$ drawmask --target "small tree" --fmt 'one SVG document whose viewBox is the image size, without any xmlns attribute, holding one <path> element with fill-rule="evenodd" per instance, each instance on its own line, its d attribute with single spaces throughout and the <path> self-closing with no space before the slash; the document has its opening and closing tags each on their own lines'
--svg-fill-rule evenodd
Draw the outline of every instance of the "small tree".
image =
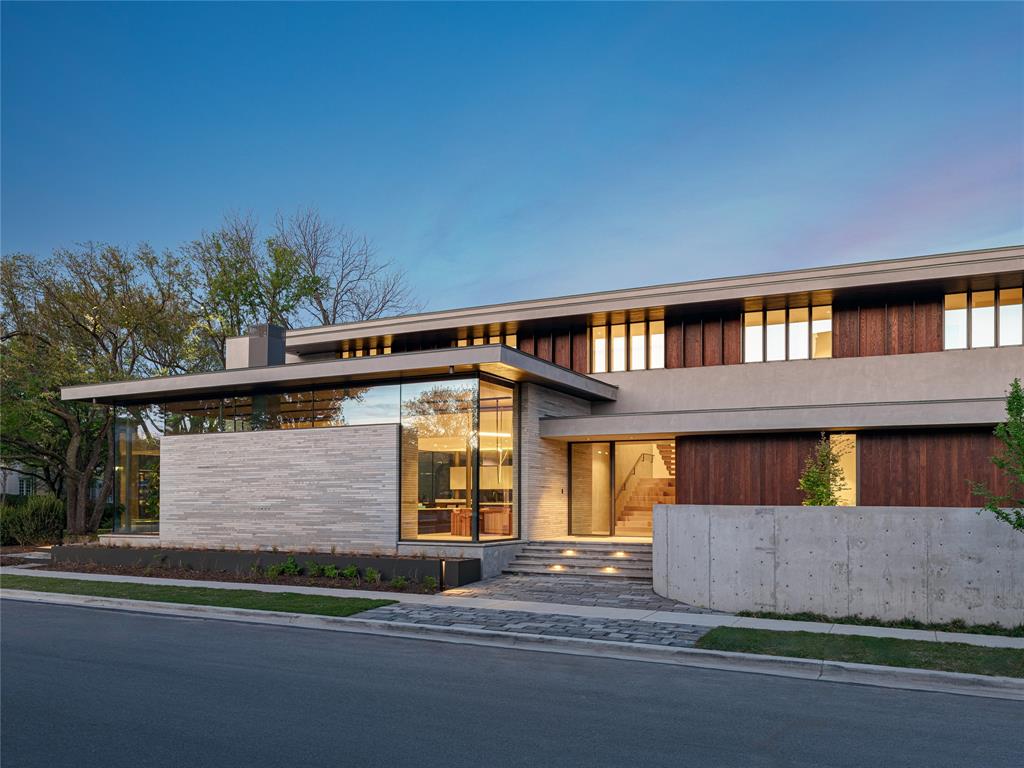
<svg viewBox="0 0 1024 768">
<path fill-rule="evenodd" d="M 1020 379 L 1013 379 L 1006 402 L 1006 421 L 996 426 L 994 433 L 1003 445 L 1002 455 L 991 457 L 991 461 L 1006 477 L 1006 494 L 997 494 L 982 483 L 974 483 L 973 492 L 987 500 L 981 511 L 988 510 L 998 519 L 1008 524 L 1017 531 L 1024 532 L 1024 393 Z"/>
<path fill-rule="evenodd" d="M 840 463 L 842 453 L 835 450 L 827 434 L 822 433 L 820 439 L 811 453 L 806 457 L 803 471 L 798 482 L 798 487 L 804 494 L 803 506 L 835 506 L 839 504 L 838 494 L 848 488 Z"/>
</svg>

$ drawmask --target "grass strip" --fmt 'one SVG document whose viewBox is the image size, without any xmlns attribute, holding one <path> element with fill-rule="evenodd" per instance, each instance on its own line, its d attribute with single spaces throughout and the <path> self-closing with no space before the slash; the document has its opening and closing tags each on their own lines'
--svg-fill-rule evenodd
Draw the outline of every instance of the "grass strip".
<svg viewBox="0 0 1024 768">
<path fill-rule="evenodd" d="M 893 628 L 916 629 L 920 630 L 1019 637 L 1024 637 L 1024 623 L 1009 627 L 999 624 L 970 624 L 961 620 L 936 623 L 929 623 L 911 619 L 885 620 L 874 617 L 865 617 L 856 615 L 837 617 L 811 612 L 783 613 L 766 611 L 739 611 L 737 615 L 747 617 L 780 620 L 832 623 Z"/>
<path fill-rule="evenodd" d="M 328 596 L 287 592 L 265 592 L 248 589 L 228 589 L 98 581 L 13 575 L 5 575 L 0 578 L 0 588 L 103 597 L 182 604 L 237 608 L 341 617 L 349 616 L 368 610 L 398 602 L 394 600 Z"/>
<path fill-rule="evenodd" d="M 698 639 L 696 646 L 703 649 L 892 666 L 995 676 L 1024 677 L 1024 649 L 993 648 L 964 644 L 804 632 L 788 632 L 728 627 L 717 627 Z"/>
</svg>

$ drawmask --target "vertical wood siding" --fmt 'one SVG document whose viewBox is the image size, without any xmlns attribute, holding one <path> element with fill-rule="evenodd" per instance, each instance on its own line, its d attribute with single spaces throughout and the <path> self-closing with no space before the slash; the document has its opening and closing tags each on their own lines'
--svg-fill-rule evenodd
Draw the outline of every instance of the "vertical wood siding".
<svg viewBox="0 0 1024 768">
<path fill-rule="evenodd" d="M 882 303 L 839 304 L 833 307 L 833 357 L 849 357 L 942 351 L 942 298 Z"/>
</svg>

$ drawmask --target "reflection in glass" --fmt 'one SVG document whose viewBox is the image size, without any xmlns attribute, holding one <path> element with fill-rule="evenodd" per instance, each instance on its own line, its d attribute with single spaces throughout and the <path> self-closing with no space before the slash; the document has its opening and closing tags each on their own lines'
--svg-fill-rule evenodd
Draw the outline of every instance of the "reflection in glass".
<svg viewBox="0 0 1024 768">
<path fill-rule="evenodd" d="M 650 355 L 649 368 L 654 369 L 663 369 L 665 366 L 665 348 L 664 321 L 660 320 L 649 322 Z"/>
<path fill-rule="evenodd" d="M 610 368 L 612 372 L 626 371 L 626 329 L 625 324 L 611 325 L 611 355 Z"/>
<path fill-rule="evenodd" d="M 789 318 L 788 333 L 789 345 L 788 356 L 790 360 L 809 359 L 809 309 L 804 307 L 789 309 Z"/>
<path fill-rule="evenodd" d="M 744 362 L 760 362 L 764 360 L 763 341 L 763 311 L 744 312 Z"/>
<path fill-rule="evenodd" d="M 596 373 L 604 373 L 608 371 L 607 362 L 607 355 L 608 351 L 607 340 L 607 328 L 604 326 L 596 326 L 591 329 L 592 341 L 591 372 Z"/>
<path fill-rule="evenodd" d="M 957 293 L 945 296 L 944 313 L 944 349 L 967 349 L 967 293 Z"/>
<path fill-rule="evenodd" d="M 832 305 L 812 306 L 811 325 L 811 356 L 815 359 L 832 357 Z"/>
<path fill-rule="evenodd" d="M 765 334 L 766 344 L 766 361 L 772 361 L 786 360 L 786 310 L 771 310 L 766 312 L 766 330 Z"/>
<path fill-rule="evenodd" d="M 478 383 L 477 379 L 458 379 L 401 385 L 402 461 L 402 487 L 415 489 L 415 496 L 403 494 L 401 514 L 402 538 L 431 538 L 455 540 L 473 540 L 474 465 L 477 433 L 476 414 Z"/>
<path fill-rule="evenodd" d="M 629 370 L 644 370 L 646 367 L 646 324 L 643 322 L 632 322 L 629 324 L 630 346 Z"/>
<path fill-rule="evenodd" d="M 971 347 L 976 348 L 991 347 L 995 346 L 995 291 L 975 291 L 971 293 Z"/>
<path fill-rule="evenodd" d="M 571 498 L 570 533 L 574 535 L 611 535 L 611 444 L 606 443 L 579 443 L 571 445 Z"/>
<path fill-rule="evenodd" d="M 1024 336 L 1024 325 L 1022 325 L 1022 288 L 1011 288 L 1009 289 L 1001 289 L 999 293 L 999 346 L 1022 345 L 1022 336 Z"/>
</svg>

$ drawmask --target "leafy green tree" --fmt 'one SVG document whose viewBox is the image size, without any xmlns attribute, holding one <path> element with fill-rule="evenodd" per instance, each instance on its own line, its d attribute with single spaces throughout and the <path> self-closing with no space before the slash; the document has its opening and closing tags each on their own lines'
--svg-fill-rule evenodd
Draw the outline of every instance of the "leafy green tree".
<svg viewBox="0 0 1024 768">
<path fill-rule="evenodd" d="M 842 453 L 835 450 L 827 434 L 822 433 L 820 439 L 811 453 L 806 457 L 804 468 L 797 486 L 804 494 L 803 506 L 835 506 L 839 504 L 839 494 L 848 487 L 840 464 Z"/>
<path fill-rule="evenodd" d="M 1008 524 L 1017 531 L 1024 532 L 1024 393 L 1020 379 L 1014 378 L 1006 402 L 1006 421 L 996 426 L 994 433 L 1003 445 L 1002 454 L 991 457 L 991 461 L 1004 474 L 1006 481 L 1006 493 L 996 493 L 980 482 L 973 485 L 973 492 L 987 500 L 982 510 L 988 510 L 998 519 Z"/>
<path fill-rule="evenodd" d="M 114 451 L 113 429 L 115 414 L 111 408 L 61 400 L 60 389 L 69 385 L 119 380 L 191 370 L 196 362 L 183 356 L 195 346 L 189 341 L 196 325 L 187 304 L 175 289 L 180 279 L 180 264 L 171 256 L 159 256 L 144 245 L 130 252 L 113 246 L 89 244 L 75 249 L 62 249 L 46 260 L 23 254 L 6 255 L 0 263 L 0 303 L 2 307 L 2 364 L 0 370 L 4 398 L 0 444 L 0 460 L 5 467 L 25 468 L 44 477 L 50 488 L 66 495 L 67 529 L 76 534 L 96 530 L 113 487 Z M 90 494 L 90 486 L 99 479 L 99 493 Z"/>
</svg>

